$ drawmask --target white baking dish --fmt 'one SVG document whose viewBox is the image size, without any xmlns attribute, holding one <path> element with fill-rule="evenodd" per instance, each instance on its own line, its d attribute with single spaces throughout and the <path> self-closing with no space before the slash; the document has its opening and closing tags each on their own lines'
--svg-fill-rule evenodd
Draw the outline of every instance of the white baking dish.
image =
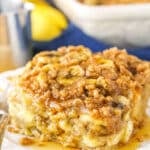
<svg viewBox="0 0 150 150">
<path fill-rule="evenodd" d="M 59 7 L 69 18 L 72 21 L 86 33 L 100 40 L 108 43 L 114 45 L 124 47 L 133 47 L 146 46 L 150 46 L 150 3 L 145 4 L 141 4 L 119 5 L 112 5 L 106 6 L 108 5 L 90 6 L 80 3 L 76 0 L 53 0 L 57 7 Z"/>
</svg>

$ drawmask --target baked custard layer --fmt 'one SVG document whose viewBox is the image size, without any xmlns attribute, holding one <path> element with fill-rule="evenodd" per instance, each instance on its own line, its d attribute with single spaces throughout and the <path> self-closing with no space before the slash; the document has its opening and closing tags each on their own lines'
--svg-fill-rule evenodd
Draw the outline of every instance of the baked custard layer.
<svg viewBox="0 0 150 150">
<path fill-rule="evenodd" d="M 70 46 L 66 47 L 62 47 L 55 51 L 46 51 L 38 54 L 26 65 L 22 74 L 14 78 L 14 86 L 9 95 L 9 111 L 11 118 L 11 126 L 18 132 L 42 141 L 54 141 L 66 146 L 85 149 L 99 149 L 102 147 L 111 147 L 119 143 L 126 143 L 130 138 L 136 129 L 140 126 L 143 119 L 145 108 L 145 104 L 149 94 L 148 90 L 150 83 L 150 63 L 139 59 L 137 57 L 130 55 L 124 50 L 118 50 L 117 48 L 113 48 L 97 53 L 92 53 L 90 49 L 82 46 Z"/>
</svg>

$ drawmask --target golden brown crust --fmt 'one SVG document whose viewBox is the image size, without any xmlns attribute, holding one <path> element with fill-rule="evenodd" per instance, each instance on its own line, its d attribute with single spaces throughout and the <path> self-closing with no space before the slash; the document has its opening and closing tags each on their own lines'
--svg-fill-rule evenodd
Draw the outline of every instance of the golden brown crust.
<svg viewBox="0 0 150 150">
<path fill-rule="evenodd" d="M 26 69 L 23 75 L 19 77 L 19 83 L 22 88 L 27 92 L 33 95 L 37 99 L 42 102 L 44 106 L 49 108 L 52 112 L 63 111 L 64 109 L 68 109 L 72 107 L 77 107 L 80 112 L 84 108 L 93 113 L 93 116 L 103 118 L 107 118 L 110 123 L 112 131 L 116 127 L 115 125 L 115 121 L 119 123 L 120 118 L 124 111 L 127 111 L 129 106 L 122 105 L 117 99 L 117 96 L 120 95 L 127 97 L 129 93 L 129 90 L 136 90 L 140 91 L 144 84 L 148 81 L 150 72 L 150 66 L 148 62 L 142 61 L 136 57 L 127 54 L 125 50 L 120 51 L 116 48 L 114 48 L 107 50 L 102 53 L 92 54 L 87 48 L 80 46 L 76 47 L 70 46 L 68 47 L 63 47 L 58 49 L 58 51 L 48 52 L 42 52 L 35 56 L 32 61 L 27 64 Z M 55 103 L 55 107 L 50 103 Z M 113 128 L 113 123 L 115 127 Z M 112 121 L 112 117 L 114 118 Z"/>
</svg>

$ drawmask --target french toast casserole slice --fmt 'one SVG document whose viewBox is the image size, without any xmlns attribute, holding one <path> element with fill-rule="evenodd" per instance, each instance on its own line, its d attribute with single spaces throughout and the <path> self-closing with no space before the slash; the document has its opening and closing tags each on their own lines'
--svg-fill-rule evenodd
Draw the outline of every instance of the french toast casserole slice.
<svg viewBox="0 0 150 150">
<path fill-rule="evenodd" d="M 14 87 L 11 91 L 8 99 L 9 107 L 9 111 L 11 118 L 11 126 L 19 133 L 36 138 L 42 141 L 53 141 L 61 144 L 67 146 L 84 149 L 91 149 L 103 147 L 111 147 L 119 143 L 127 143 L 134 132 L 140 125 L 144 118 L 145 104 L 149 94 L 150 78 L 150 63 L 146 61 L 141 60 L 134 56 L 130 55 L 124 50 L 119 50 L 116 48 L 111 48 L 102 52 L 92 53 L 90 49 L 82 46 L 69 46 L 60 48 L 56 51 L 49 51 L 41 52 L 34 57 L 25 67 L 23 73 L 14 79 Z"/>
</svg>

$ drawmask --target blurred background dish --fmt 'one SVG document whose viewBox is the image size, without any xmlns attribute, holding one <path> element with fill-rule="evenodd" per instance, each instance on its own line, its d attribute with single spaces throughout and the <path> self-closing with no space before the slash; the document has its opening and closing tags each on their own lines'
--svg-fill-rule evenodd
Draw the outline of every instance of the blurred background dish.
<svg viewBox="0 0 150 150">
<path fill-rule="evenodd" d="M 131 47 L 129 48 L 137 47 L 141 47 L 150 46 L 150 38 L 149 34 L 150 24 L 150 3 L 141 4 L 115 5 L 98 5 L 94 6 L 86 5 L 81 3 L 76 0 L 68 0 L 70 1 L 62 0 L 53 0 L 57 7 L 61 9 L 68 17 L 71 21 L 79 27 L 86 33 L 91 36 L 101 41 L 105 42 L 109 44 L 114 45 L 121 47 Z"/>
<path fill-rule="evenodd" d="M 77 0 L 79 1 L 86 4 L 93 5 L 100 5 L 105 4 L 109 5 L 116 4 L 123 4 L 138 3 L 145 3 L 150 2 L 150 0 Z"/>
</svg>

